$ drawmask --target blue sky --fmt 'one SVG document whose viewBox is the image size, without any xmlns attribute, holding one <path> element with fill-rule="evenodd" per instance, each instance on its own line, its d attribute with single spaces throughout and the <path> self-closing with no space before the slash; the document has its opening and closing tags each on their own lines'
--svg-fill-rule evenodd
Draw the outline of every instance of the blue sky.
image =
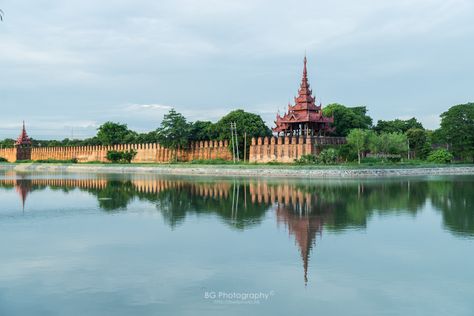
<svg viewBox="0 0 474 316">
<path fill-rule="evenodd" d="M 342 0 L 328 1 L 198 0 L 116 1 L 0 0 L 0 6 L 5 12 L 4 22 L 0 24 L 0 138 L 17 136 L 22 120 L 26 120 L 29 132 L 35 138 L 87 137 L 95 134 L 96 127 L 106 120 L 124 122 L 136 131 L 148 131 L 158 127 L 163 115 L 171 106 L 191 120 L 215 120 L 232 109 L 240 108 L 260 114 L 271 125 L 277 110 L 283 110 L 296 93 L 301 76 L 303 55 L 307 53 L 310 83 L 317 98 L 324 104 L 336 102 L 351 106 L 366 105 L 374 120 L 416 117 L 428 128 L 436 128 L 439 123 L 439 114 L 453 105 L 473 101 L 474 81 L 474 0 L 442 0 L 356 1 Z"/>
</svg>

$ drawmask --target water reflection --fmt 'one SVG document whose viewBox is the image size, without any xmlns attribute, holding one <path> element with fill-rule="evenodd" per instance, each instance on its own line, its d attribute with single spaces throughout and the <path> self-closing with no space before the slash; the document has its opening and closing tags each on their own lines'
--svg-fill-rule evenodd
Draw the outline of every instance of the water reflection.
<svg viewBox="0 0 474 316">
<path fill-rule="evenodd" d="M 72 190 L 81 190 L 95 196 L 99 207 L 106 212 L 117 212 L 126 210 L 130 203 L 135 200 L 151 202 L 162 215 L 166 223 L 172 227 L 179 225 L 191 214 L 203 215 L 210 214 L 219 216 L 226 224 L 235 229 L 242 230 L 259 224 L 269 211 L 274 211 L 278 225 L 285 227 L 298 246 L 303 266 L 305 284 L 308 279 L 307 274 L 311 253 L 318 237 L 326 230 L 336 232 L 348 229 L 364 229 L 368 221 L 374 214 L 381 215 L 395 214 L 414 217 L 426 203 L 431 203 L 442 215 L 444 227 L 452 233 L 465 237 L 474 237 L 474 176 L 430 179 L 411 179 L 348 181 L 304 181 L 292 180 L 192 179 L 146 176 L 124 176 L 96 175 L 85 178 L 37 178 L 26 175 L 9 174 L 0 180 L 0 187 L 18 191 L 23 210 L 29 194 L 35 191 L 46 190 L 60 190 L 66 193 Z"/>
</svg>

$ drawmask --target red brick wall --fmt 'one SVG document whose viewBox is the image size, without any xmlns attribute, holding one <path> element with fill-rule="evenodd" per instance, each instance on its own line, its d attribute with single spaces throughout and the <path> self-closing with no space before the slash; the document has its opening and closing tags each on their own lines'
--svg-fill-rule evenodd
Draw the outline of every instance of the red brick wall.
<svg viewBox="0 0 474 316">
<path fill-rule="evenodd" d="M 16 148 L 3 148 L 5 149 L 0 149 L 0 157 L 7 159 L 9 162 L 13 162 L 17 160 L 17 152 Z"/>
<path fill-rule="evenodd" d="M 109 146 L 85 146 L 63 147 L 55 147 L 33 148 L 31 151 L 31 160 L 44 160 L 48 159 L 67 160 L 75 158 L 80 162 L 89 162 L 94 161 L 107 162 L 106 155 L 108 150 L 125 151 L 133 149 L 138 152 L 132 163 L 155 163 L 168 162 L 173 159 L 173 151 L 163 147 L 156 143 L 154 144 L 129 144 Z M 182 161 L 189 161 L 197 159 L 214 159 L 218 158 L 227 160 L 231 160 L 231 154 L 228 149 L 227 141 L 208 141 L 202 142 L 192 143 L 189 149 L 177 151 L 178 159 Z"/>
<path fill-rule="evenodd" d="M 345 138 L 341 137 L 297 137 L 266 137 L 252 138 L 249 154 L 249 162 L 259 163 L 274 162 L 292 163 L 301 156 L 310 154 L 315 155 L 319 154 L 320 147 L 330 145 L 340 145 L 346 142 Z"/>
</svg>

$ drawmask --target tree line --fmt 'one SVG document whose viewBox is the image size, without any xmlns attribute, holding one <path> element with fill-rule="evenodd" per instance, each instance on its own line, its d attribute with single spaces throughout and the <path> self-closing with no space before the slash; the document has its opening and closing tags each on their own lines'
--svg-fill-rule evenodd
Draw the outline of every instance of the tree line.
<svg viewBox="0 0 474 316">
<path fill-rule="evenodd" d="M 368 158 L 367 154 L 375 155 L 374 159 L 382 157 L 394 158 L 398 156 L 423 160 L 428 159 L 439 162 L 450 160 L 454 157 L 466 161 L 474 161 L 474 103 L 467 103 L 453 106 L 440 115 L 441 119 L 441 126 L 435 130 L 428 130 L 414 117 L 410 119 L 378 120 L 375 125 L 365 106 L 349 107 L 335 103 L 327 105 L 322 112 L 328 116 L 334 116 L 334 124 L 335 130 L 330 136 L 347 137 L 348 144 L 337 149 L 336 155 L 342 161 L 361 161 Z M 247 152 L 252 137 L 272 136 L 272 132 L 265 124 L 260 116 L 240 109 L 232 111 L 216 122 L 206 121 L 200 121 L 190 122 L 181 114 L 172 109 L 163 117 L 160 127 L 147 133 L 138 133 L 128 128 L 126 124 L 107 122 L 98 127 L 96 136 L 86 139 L 40 140 L 32 139 L 34 147 L 73 146 L 108 145 L 159 142 L 163 146 L 176 150 L 187 147 L 192 141 L 219 140 L 231 140 L 230 124 L 235 122 L 237 126 L 239 152 L 241 156 Z M 0 142 L 0 147 L 13 147 L 14 139 L 6 139 Z M 246 151 L 243 146 L 248 146 Z"/>
<path fill-rule="evenodd" d="M 351 161 L 356 160 L 360 162 L 369 152 L 373 159 L 398 159 L 403 158 L 403 156 L 421 160 L 426 160 L 439 163 L 448 162 L 455 158 L 463 161 L 474 162 L 474 103 L 467 103 L 453 106 L 440 115 L 441 121 L 440 127 L 435 130 L 428 130 L 415 118 L 404 120 L 399 119 L 391 120 L 380 120 L 373 124 L 373 120 L 368 116 L 366 107 L 348 107 L 338 104 L 331 104 L 325 107 L 323 111 L 325 115 L 334 115 L 335 136 L 343 136 L 347 138 L 348 145 L 339 149 L 340 158 Z"/>
</svg>

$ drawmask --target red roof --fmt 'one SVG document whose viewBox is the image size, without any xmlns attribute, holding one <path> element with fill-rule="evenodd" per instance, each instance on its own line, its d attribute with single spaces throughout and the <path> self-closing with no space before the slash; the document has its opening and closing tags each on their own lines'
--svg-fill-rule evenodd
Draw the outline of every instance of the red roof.
<svg viewBox="0 0 474 316">
<path fill-rule="evenodd" d="M 302 79 L 298 93 L 298 96 L 294 98 L 295 105 L 288 104 L 288 111 L 283 116 L 277 115 L 275 122 L 276 126 L 272 131 L 278 132 L 286 130 L 293 123 L 334 123 L 334 117 L 325 117 L 322 112 L 322 108 L 321 103 L 318 107 L 315 102 L 315 99 L 312 94 L 312 91 L 308 82 L 307 73 L 307 60 L 305 55 L 304 61 L 304 65 Z"/>
<path fill-rule="evenodd" d="M 16 146 L 23 145 L 31 145 L 31 140 L 27 134 L 25 127 L 25 123 L 23 121 L 23 126 L 22 131 L 20 135 L 15 143 Z"/>
</svg>

